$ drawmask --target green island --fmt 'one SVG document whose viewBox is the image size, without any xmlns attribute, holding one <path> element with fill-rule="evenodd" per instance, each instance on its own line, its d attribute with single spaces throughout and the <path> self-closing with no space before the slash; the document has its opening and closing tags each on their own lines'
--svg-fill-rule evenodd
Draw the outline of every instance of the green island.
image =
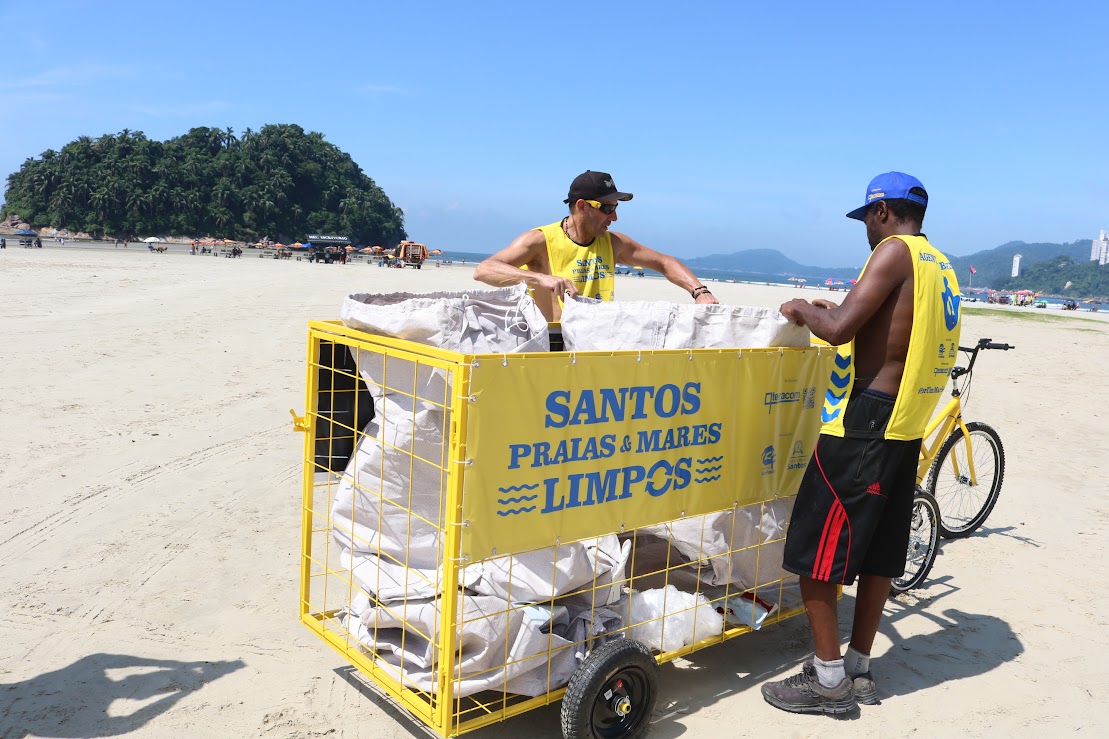
<svg viewBox="0 0 1109 739">
<path fill-rule="evenodd" d="M 308 233 L 344 234 L 358 244 L 394 246 L 406 237 L 403 213 L 349 155 L 325 140 L 323 135 L 292 124 L 270 124 L 235 136 L 233 130 L 198 127 L 165 142 L 148 139 L 143 133 L 126 130 L 94 138 L 84 135 L 62 147 L 28 159 L 8 180 L 0 218 L 16 217 L 30 224 L 86 233 L 96 239 L 127 239 L 149 234 L 191 237 L 213 236 L 247 242 L 269 238 L 288 242 L 301 239 Z"/>
</svg>

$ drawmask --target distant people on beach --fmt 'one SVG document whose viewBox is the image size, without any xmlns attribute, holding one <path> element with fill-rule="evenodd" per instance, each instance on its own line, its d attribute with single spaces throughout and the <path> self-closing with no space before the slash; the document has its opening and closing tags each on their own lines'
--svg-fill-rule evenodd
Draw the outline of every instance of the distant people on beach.
<svg viewBox="0 0 1109 739">
<path fill-rule="evenodd" d="M 6 239 L 0 237 L 0 249 L 5 249 L 6 247 Z"/>
<path fill-rule="evenodd" d="M 40 238 L 36 238 L 34 242 L 35 248 L 42 248 L 42 243 Z"/>
<path fill-rule="evenodd" d="M 609 226 L 617 220 L 616 209 L 620 202 L 632 200 L 633 194 L 618 192 L 611 175 L 602 172 L 586 171 L 574 179 L 564 203 L 569 205 L 569 214 L 559 221 L 525 232 L 500 251 L 480 263 L 473 274 L 476 280 L 498 287 L 525 282 L 531 289 L 535 300 L 548 321 L 560 320 L 563 295 L 592 297 L 607 301 L 614 300 L 614 270 L 617 263 L 653 270 L 663 275 L 672 283 L 688 291 L 697 304 L 717 304 L 717 300 L 689 269 L 677 259 L 644 246 L 623 233 L 609 232 Z"/>
</svg>

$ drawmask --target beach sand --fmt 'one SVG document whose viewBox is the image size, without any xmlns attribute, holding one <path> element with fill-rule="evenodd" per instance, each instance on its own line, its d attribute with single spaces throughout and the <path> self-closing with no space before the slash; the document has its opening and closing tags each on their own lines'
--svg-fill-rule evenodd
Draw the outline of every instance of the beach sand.
<svg viewBox="0 0 1109 739">
<path fill-rule="evenodd" d="M 288 409 L 304 410 L 306 320 L 336 318 L 346 293 L 476 288 L 470 266 L 401 270 L 256 259 L 250 251 L 239 261 L 137 251 L 49 248 L 0 252 L 0 367 L 0 507 L 0 736 L 303 737 L 423 737 L 415 722 L 350 678 L 346 663 L 297 622 L 302 436 L 292 432 Z M 1001 499 L 983 530 L 969 539 L 944 543 L 926 588 L 890 601 L 871 664 L 884 701 L 843 719 L 785 714 L 763 703 L 761 682 L 793 673 L 810 651 L 806 621 L 798 617 L 661 667 L 661 693 L 649 737 L 913 735 L 1024 736 L 1109 731 L 1107 616 L 1109 612 L 1109 500 L 1106 496 L 1109 328 L 1103 316 L 1003 308 L 971 313 L 964 318 L 963 344 L 983 335 L 1018 346 L 1018 351 L 983 353 L 965 415 L 993 424 L 1004 440 L 1008 464 Z M 793 296 L 842 298 L 815 290 L 709 282 L 722 302 L 775 307 Z M 558 703 L 469 735 L 480 739 L 559 736 Z M 690 300 L 682 291 L 660 280 L 620 277 L 617 290 L 622 299 Z M 840 608 L 845 640 L 854 598 L 847 588 Z"/>
</svg>

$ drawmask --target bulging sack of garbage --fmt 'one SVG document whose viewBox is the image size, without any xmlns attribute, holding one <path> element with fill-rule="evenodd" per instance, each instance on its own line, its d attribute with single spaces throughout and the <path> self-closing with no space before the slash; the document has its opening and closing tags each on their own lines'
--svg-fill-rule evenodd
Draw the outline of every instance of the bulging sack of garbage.
<svg viewBox="0 0 1109 739">
<path fill-rule="evenodd" d="M 439 671 L 446 670 L 455 678 L 455 697 L 462 697 L 490 689 L 531 696 L 541 695 L 567 684 L 593 640 L 620 629 L 623 623 L 618 607 L 590 609 L 572 606 L 553 609 L 508 603 L 498 597 L 465 595 L 459 600 L 456 664 L 449 666 L 438 665 L 440 629 L 445 622 L 441 609 L 442 599 L 409 599 L 402 608 L 376 607 L 363 598 L 357 605 L 365 606 L 357 617 L 351 612 L 340 615 L 344 625 L 374 656 L 378 665 L 403 684 L 433 694 L 437 692 Z"/>
<path fill-rule="evenodd" d="M 574 592 L 574 603 L 606 605 L 614 603 L 621 597 L 626 565 L 631 553 L 631 541 L 620 542 L 616 535 L 606 535 L 597 538 L 523 553 L 489 559 L 466 567 L 464 573 L 468 588 L 480 595 L 493 595 L 516 602 L 542 602 Z M 471 580 L 471 573 L 478 575 Z"/>
<path fill-rule="evenodd" d="M 447 444 L 454 373 L 411 359 L 357 348 L 354 352 L 356 366 L 374 401 L 373 419 L 362 431 L 347 468 L 339 482 L 331 514 L 333 536 L 345 554 L 355 562 L 372 563 L 359 555 L 374 557 L 373 566 L 397 563 L 421 570 L 420 577 L 406 582 L 423 583 L 413 591 L 421 595 L 441 564 L 445 506 Z M 507 288 L 458 292 L 355 294 L 346 297 L 342 310 L 343 325 L 373 334 L 408 340 L 442 349 L 470 353 L 509 353 L 550 350 L 547 323 L 523 284 Z M 385 578 L 390 585 L 378 594 L 383 600 L 396 598 L 395 578 Z"/>
<path fill-rule="evenodd" d="M 590 298 L 579 297 L 565 299 L 560 322 L 566 351 L 601 351 L 717 348 L 809 347 L 810 330 L 787 319 L 775 308 L 722 305 L 678 304 L 658 301 L 646 302 L 604 302 Z"/>
<path fill-rule="evenodd" d="M 657 650 L 671 651 L 721 633 L 723 629 L 724 619 L 702 594 L 682 591 L 671 584 L 663 588 L 632 592 L 630 599 L 630 629 L 627 636 Z"/>
<path fill-rule="evenodd" d="M 522 283 L 511 287 L 486 290 L 375 294 L 361 293 L 347 296 L 340 311 L 343 325 L 373 334 L 408 340 L 447 350 L 465 353 L 485 353 L 549 351 L 549 335 L 546 320 Z"/>
<path fill-rule="evenodd" d="M 639 534 L 655 536 L 667 541 L 690 562 L 708 562 L 699 572 L 702 583 L 715 586 L 731 584 L 743 591 L 775 581 L 785 575 L 781 567 L 785 532 L 795 497 L 791 497 L 753 504 L 734 509 L 681 519 L 640 529 Z"/>
</svg>

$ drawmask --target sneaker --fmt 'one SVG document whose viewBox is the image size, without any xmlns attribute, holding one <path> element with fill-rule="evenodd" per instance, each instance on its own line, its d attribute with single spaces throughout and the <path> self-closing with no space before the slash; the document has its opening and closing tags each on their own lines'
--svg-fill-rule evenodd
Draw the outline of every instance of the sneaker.
<svg viewBox="0 0 1109 739">
<path fill-rule="evenodd" d="M 852 680 L 854 693 L 856 700 L 859 704 L 870 705 L 876 705 L 880 703 L 875 682 L 869 670 L 867 672 L 857 676 Z M 814 670 L 813 659 L 811 656 L 803 663 L 803 669 L 808 670 Z"/>
<path fill-rule="evenodd" d="M 838 714 L 845 713 L 856 708 L 857 704 L 851 679 L 845 677 L 838 686 L 827 688 L 820 684 L 812 663 L 804 664 L 800 673 L 782 681 L 764 683 L 761 689 L 764 699 L 773 706 L 789 712 L 798 713 L 815 713 Z"/>
<path fill-rule="evenodd" d="M 868 705 L 875 705 L 880 703 L 875 682 L 870 672 L 867 672 L 857 676 L 853 680 L 853 687 L 856 699 L 858 703 Z"/>
</svg>

